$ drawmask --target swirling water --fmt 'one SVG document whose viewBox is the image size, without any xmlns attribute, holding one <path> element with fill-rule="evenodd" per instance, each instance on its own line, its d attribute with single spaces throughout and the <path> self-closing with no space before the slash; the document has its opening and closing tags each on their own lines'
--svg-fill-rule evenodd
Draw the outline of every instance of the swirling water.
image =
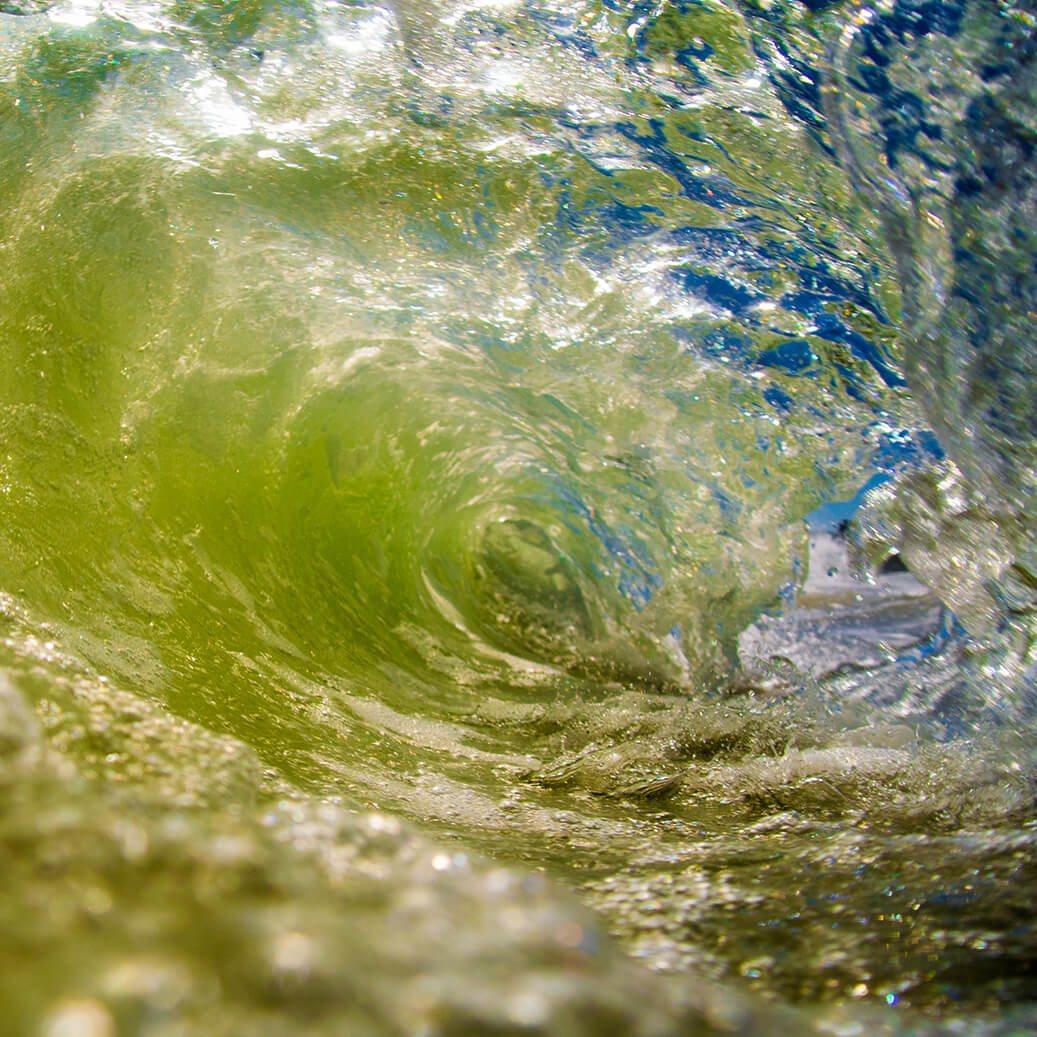
<svg viewBox="0 0 1037 1037">
<path fill-rule="evenodd" d="M 1034 440 L 1035 12 L 1027 4 L 666 2 L 70 0 L 0 4 L 0 350 L 0 862 L 4 883 L 0 994 L 12 1034 L 898 1032 L 1023 1032 L 1036 1024 L 1033 789 Z"/>
</svg>

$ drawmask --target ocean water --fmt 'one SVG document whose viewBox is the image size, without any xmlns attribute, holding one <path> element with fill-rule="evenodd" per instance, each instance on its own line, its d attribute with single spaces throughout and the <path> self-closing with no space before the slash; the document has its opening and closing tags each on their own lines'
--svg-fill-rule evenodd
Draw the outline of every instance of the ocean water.
<svg viewBox="0 0 1037 1037">
<path fill-rule="evenodd" d="M 1037 1025 L 1035 722 L 1037 576 L 1033 327 L 1037 314 L 1037 9 L 1030 2 L 714 0 L 15 0 L 0 5 L 0 1033 L 49 1037 L 342 1034 L 1030 1033 Z"/>
</svg>

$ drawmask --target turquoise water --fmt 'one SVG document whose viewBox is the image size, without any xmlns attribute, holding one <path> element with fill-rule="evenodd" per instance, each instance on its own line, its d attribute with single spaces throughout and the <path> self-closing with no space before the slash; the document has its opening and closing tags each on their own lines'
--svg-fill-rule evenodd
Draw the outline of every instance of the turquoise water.
<svg viewBox="0 0 1037 1037">
<path fill-rule="evenodd" d="M 0 5 L 0 754 L 3 1004 L 13 1034 L 901 1032 L 1021 1033 L 1033 1025 L 1033 500 L 1034 12 L 1025 6 L 660 3 L 69 2 Z"/>
</svg>

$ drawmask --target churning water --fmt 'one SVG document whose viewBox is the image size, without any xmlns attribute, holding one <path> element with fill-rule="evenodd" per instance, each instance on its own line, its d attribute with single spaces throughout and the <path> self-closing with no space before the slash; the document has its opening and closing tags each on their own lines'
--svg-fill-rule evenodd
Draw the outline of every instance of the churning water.
<svg viewBox="0 0 1037 1037">
<path fill-rule="evenodd" d="M 1037 314 L 1037 11 L 1029 0 L 471 0 L 17 0 L 0 5 L 0 1030 L 49 1037 L 342 1034 L 1021 1033 L 1037 1028 L 1034 692 L 1036 583 L 1033 329 Z"/>
</svg>

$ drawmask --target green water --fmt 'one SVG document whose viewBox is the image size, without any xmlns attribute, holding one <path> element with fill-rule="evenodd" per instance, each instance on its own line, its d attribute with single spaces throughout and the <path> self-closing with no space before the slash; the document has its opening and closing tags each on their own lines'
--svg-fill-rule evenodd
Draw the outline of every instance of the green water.
<svg viewBox="0 0 1037 1037">
<path fill-rule="evenodd" d="M 1023 1032 L 1033 1023 L 1032 476 L 1027 345 L 1007 335 L 1005 392 L 962 392 L 955 411 L 925 372 L 959 348 L 947 312 L 922 305 L 919 284 L 955 276 L 949 241 L 894 234 L 896 196 L 862 172 L 859 126 L 834 146 L 783 103 L 764 44 L 794 46 L 823 68 L 826 41 L 852 44 L 853 11 L 783 12 L 761 36 L 758 9 L 733 5 L 256 3 L 84 3 L 0 5 L 0 403 L 0 1031 L 24 1035 L 927 1032 Z M 807 516 L 825 502 L 850 499 L 887 451 L 904 473 L 871 496 L 856 530 L 857 583 Z M 970 68 L 1000 23 L 978 5 L 955 45 Z M 897 551 L 928 587 L 878 570 Z M 1004 231 L 1005 191 L 984 217 Z M 921 448 L 933 426 L 951 459 Z"/>
</svg>

